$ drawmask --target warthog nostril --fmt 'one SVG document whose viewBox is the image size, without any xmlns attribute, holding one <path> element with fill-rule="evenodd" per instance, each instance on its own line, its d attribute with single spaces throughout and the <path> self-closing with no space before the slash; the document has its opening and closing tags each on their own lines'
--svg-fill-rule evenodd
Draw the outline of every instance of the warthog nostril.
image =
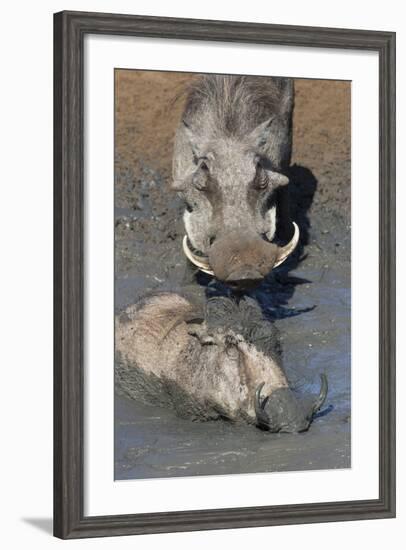
<svg viewBox="0 0 406 550">
<path fill-rule="evenodd" d="M 209 239 L 209 244 L 210 246 L 213 245 L 214 241 L 215 243 L 216 238 L 215 236 L 211 236 Z"/>
</svg>

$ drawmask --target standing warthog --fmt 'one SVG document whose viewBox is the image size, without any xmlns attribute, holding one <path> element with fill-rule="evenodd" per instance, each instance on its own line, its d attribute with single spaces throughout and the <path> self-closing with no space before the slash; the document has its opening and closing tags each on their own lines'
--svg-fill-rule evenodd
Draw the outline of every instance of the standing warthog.
<svg viewBox="0 0 406 550">
<path fill-rule="evenodd" d="M 289 181 L 286 172 L 290 164 L 292 137 L 292 118 L 294 98 L 293 80 L 287 78 L 205 75 L 193 86 L 188 96 L 182 119 L 175 136 L 173 164 L 173 188 L 181 193 L 186 203 L 184 218 L 186 233 L 183 243 L 185 254 L 197 267 L 236 288 L 248 288 L 257 284 L 275 267 L 284 261 L 297 245 L 299 238 L 299 228 L 290 222 L 286 186 Z M 278 228 L 278 237 L 288 242 L 283 247 L 273 243 Z"/>
<path fill-rule="evenodd" d="M 204 314 L 186 298 L 173 292 L 164 292 L 145 298 L 137 304 L 129 306 L 116 320 L 116 377 L 119 388 L 132 398 L 173 408 L 180 416 L 204 420 L 222 418 L 255 424 L 261 428 L 275 432 L 300 432 L 308 429 L 315 413 L 323 404 L 327 394 L 327 378 L 322 374 L 322 385 L 319 396 L 311 399 L 299 398 L 290 388 L 278 357 L 275 330 L 272 324 L 265 320 L 257 304 L 252 299 L 243 299 L 237 304 L 228 298 L 212 298 L 206 303 Z"/>
</svg>

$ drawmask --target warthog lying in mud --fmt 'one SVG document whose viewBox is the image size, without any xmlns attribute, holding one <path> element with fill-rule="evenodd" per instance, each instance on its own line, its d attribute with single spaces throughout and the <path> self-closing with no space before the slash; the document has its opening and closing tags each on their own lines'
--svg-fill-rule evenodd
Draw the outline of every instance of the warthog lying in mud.
<svg viewBox="0 0 406 550">
<path fill-rule="evenodd" d="M 135 399 L 172 408 L 181 416 L 201 420 L 224 418 L 256 425 L 271 432 L 300 432 L 308 429 L 314 415 L 324 403 L 327 393 L 327 380 L 323 374 L 320 393 L 317 398 L 300 398 L 290 388 L 279 359 L 275 329 L 271 323 L 264 319 L 261 310 L 253 300 L 245 298 L 238 303 L 228 298 L 219 297 L 210 299 L 204 306 L 204 311 L 179 294 L 171 292 L 165 292 L 145 298 L 138 303 L 127 308 L 116 320 L 116 378 L 118 386 L 123 392 Z"/>
<path fill-rule="evenodd" d="M 193 265 L 235 288 L 248 288 L 256 285 L 275 267 L 281 264 L 295 248 L 299 239 L 299 229 L 290 219 L 289 214 L 287 185 L 289 181 L 286 173 L 290 164 L 292 137 L 292 117 L 294 101 L 293 81 L 287 78 L 205 75 L 190 90 L 181 122 L 176 132 L 173 162 L 173 188 L 183 196 L 186 206 L 184 216 L 186 235 L 183 242 L 184 252 Z M 277 236 L 286 246 L 280 246 L 273 241 Z"/>
</svg>

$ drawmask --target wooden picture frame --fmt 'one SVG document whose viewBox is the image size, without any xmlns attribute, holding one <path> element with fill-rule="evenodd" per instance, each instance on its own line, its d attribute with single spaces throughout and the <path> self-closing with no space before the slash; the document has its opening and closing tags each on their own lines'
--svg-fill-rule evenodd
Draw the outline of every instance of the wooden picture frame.
<svg viewBox="0 0 406 550">
<path fill-rule="evenodd" d="M 54 15 L 54 330 L 54 535 L 61 538 L 73 538 L 276 525 L 394 517 L 395 513 L 395 33 L 388 32 L 276 25 L 77 12 L 61 12 Z M 379 364 L 380 379 L 379 426 L 379 498 L 372 500 L 189 511 L 86 517 L 83 511 L 84 478 L 83 469 L 84 432 L 83 427 L 84 404 L 83 387 L 83 180 L 83 42 L 85 34 L 96 34 L 185 39 L 374 51 L 379 53 L 380 181 L 379 195 L 380 207 L 379 323 L 380 327 Z"/>
</svg>

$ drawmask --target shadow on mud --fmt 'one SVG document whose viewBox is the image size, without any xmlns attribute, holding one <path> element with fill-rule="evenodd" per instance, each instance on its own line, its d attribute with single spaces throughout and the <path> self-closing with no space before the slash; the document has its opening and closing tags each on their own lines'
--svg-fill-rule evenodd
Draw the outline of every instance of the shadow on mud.
<svg viewBox="0 0 406 550">
<path fill-rule="evenodd" d="M 198 283 L 206 287 L 206 297 L 226 295 L 237 300 L 247 295 L 255 299 L 260 305 L 265 315 L 271 320 L 277 320 L 296 316 L 314 310 L 316 305 L 300 309 L 287 307 L 289 302 L 295 292 L 296 286 L 304 284 L 311 284 L 312 280 L 289 275 L 289 272 L 294 270 L 306 259 L 305 248 L 309 243 L 310 223 L 309 213 L 317 187 L 317 180 L 311 171 L 303 166 L 294 165 L 289 168 L 288 174 L 290 181 L 288 186 L 290 218 L 298 224 L 300 231 L 300 239 L 298 247 L 285 263 L 271 272 L 260 286 L 254 290 L 238 293 L 231 291 L 229 287 L 200 272 L 195 275 Z"/>
<path fill-rule="evenodd" d="M 313 420 L 324 417 L 333 411 L 334 407 L 331 403 L 330 405 L 329 405 L 313 415 Z"/>
</svg>

